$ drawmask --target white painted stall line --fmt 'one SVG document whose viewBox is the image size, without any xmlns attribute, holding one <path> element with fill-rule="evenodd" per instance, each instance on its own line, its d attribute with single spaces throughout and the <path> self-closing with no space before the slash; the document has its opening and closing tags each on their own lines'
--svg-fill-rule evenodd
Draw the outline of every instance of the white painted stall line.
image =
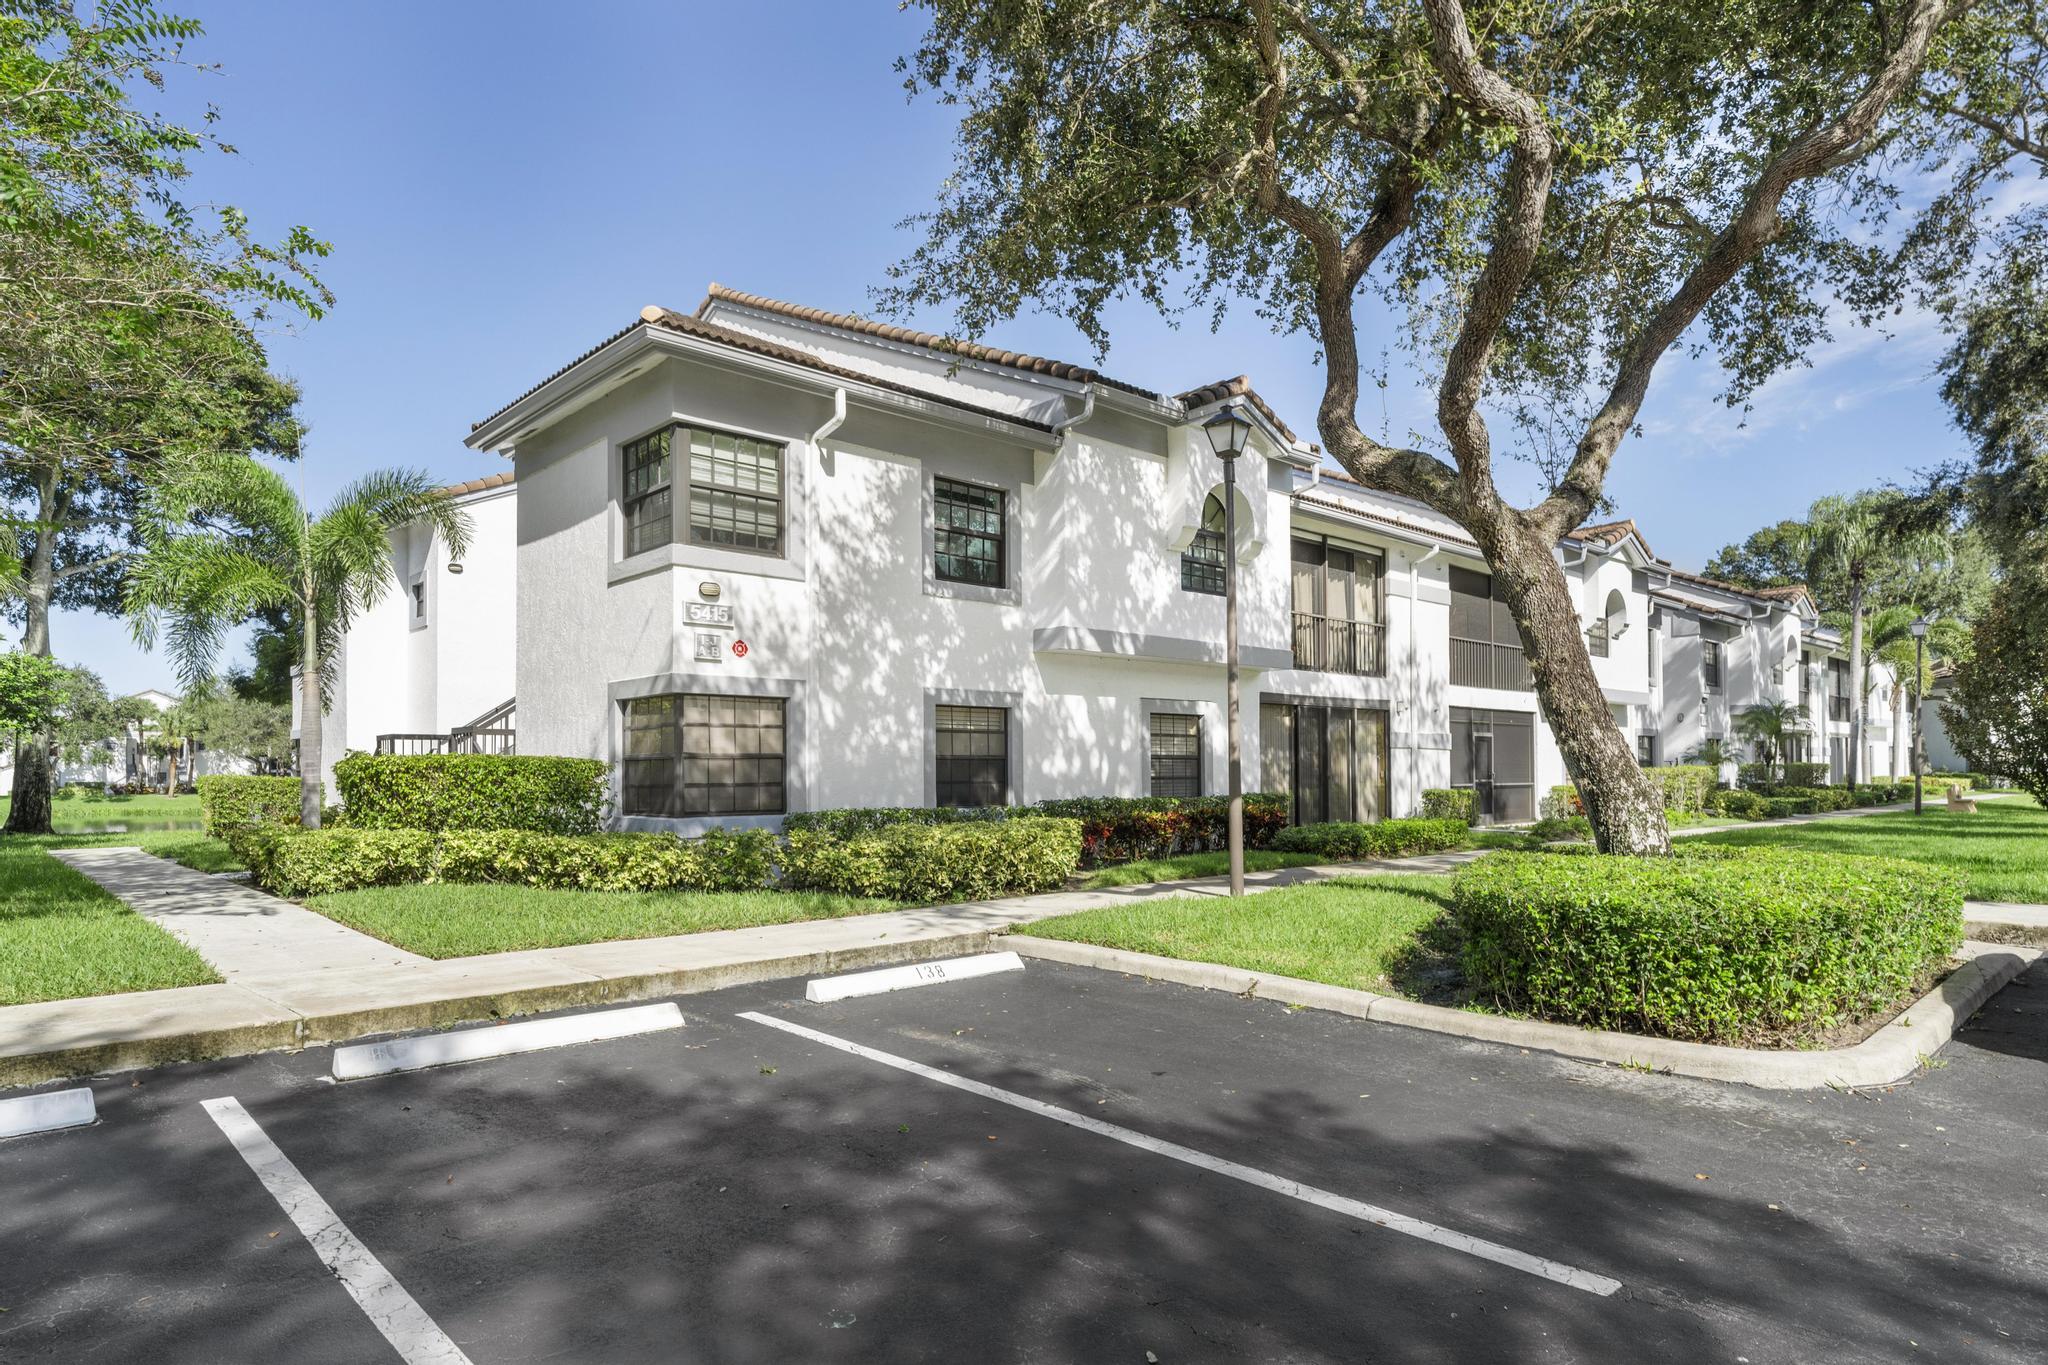
<svg viewBox="0 0 2048 1365">
<path fill-rule="evenodd" d="M 1014 1093 L 786 1021 L 746 1011 L 738 1017 L 979 1096 L 1359 1220 L 1599 1296 L 1609 1296 L 1622 1287 L 1620 1281 L 1388 1210 Z"/>
<path fill-rule="evenodd" d="M 951 959 L 922 962 L 828 978 L 814 979 L 807 984 L 806 999 L 813 1003 L 827 1003 L 855 997 L 879 994 L 920 986 L 975 978 L 1025 968 L 1022 959 L 1014 951 L 1001 951 Z"/>
<path fill-rule="evenodd" d="M 0 1139 L 89 1125 L 97 1119 L 93 1092 L 88 1088 L 79 1088 L 0 1100 Z"/>
<path fill-rule="evenodd" d="M 202 1101 L 202 1105 L 334 1276 L 408 1365 L 472 1365 L 468 1356 L 447 1336 L 354 1234 L 232 1096 Z"/>
<path fill-rule="evenodd" d="M 684 1017 L 673 1001 L 656 1004 L 429 1034 L 337 1048 L 332 1059 L 332 1077 L 338 1081 L 433 1067 L 684 1027 Z"/>
</svg>

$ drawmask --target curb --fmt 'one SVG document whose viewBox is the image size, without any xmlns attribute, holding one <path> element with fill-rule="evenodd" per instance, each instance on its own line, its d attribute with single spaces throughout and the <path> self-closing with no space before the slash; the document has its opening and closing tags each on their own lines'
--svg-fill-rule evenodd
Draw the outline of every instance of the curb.
<svg viewBox="0 0 2048 1365">
<path fill-rule="evenodd" d="M 1024 957 L 1088 967 L 1462 1037 L 1553 1053 L 1567 1057 L 1771 1089 L 1859 1088 L 1894 1083 L 1909 1076 L 1991 997 L 2042 956 L 2042 950 L 1966 942 L 1961 953 L 1968 959 L 1935 988 L 1870 1037 L 1853 1047 L 1818 1051 L 1769 1051 L 1646 1037 L 1466 1011 L 1289 977 L 1266 975 L 1238 968 L 1018 934 L 1004 935 L 1003 943 Z"/>
<path fill-rule="evenodd" d="M 49 1051 L 0 1056 L 0 1089 L 182 1062 L 212 1060 L 350 1041 L 366 1037 L 546 1012 L 700 993 L 734 986 L 987 951 L 992 931 L 978 928 L 957 934 L 521 988 L 310 1015 L 297 1013 L 245 990 L 238 992 L 274 1015 L 232 1027 L 127 1038 Z M 240 989 L 213 985 L 200 990 Z"/>
</svg>

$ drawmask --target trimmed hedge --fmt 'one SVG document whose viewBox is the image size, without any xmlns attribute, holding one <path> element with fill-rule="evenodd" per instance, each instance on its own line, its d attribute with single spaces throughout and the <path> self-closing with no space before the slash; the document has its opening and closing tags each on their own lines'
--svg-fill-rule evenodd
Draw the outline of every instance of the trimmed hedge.
<svg viewBox="0 0 2048 1365">
<path fill-rule="evenodd" d="M 335 764 L 336 783 L 350 826 L 367 829 L 520 829 L 567 835 L 592 834 L 600 828 L 607 811 L 609 765 L 601 761 L 548 756 L 463 754 L 389 755 L 354 753 Z"/>
<path fill-rule="evenodd" d="M 1295 826 L 1281 830 L 1270 845 L 1276 850 L 1305 853 L 1336 859 L 1370 859 L 1406 856 L 1456 847 L 1465 841 L 1469 828 L 1459 819 L 1392 819 L 1376 823 L 1332 822 Z"/>
<path fill-rule="evenodd" d="M 1476 790 L 1468 788 L 1426 789 L 1422 795 L 1422 816 L 1429 819 L 1457 819 L 1469 826 L 1475 822 L 1478 815 Z"/>
<path fill-rule="evenodd" d="M 1659 786 L 1664 811 L 1678 813 L 1700 813 L 1706 810 L 1709 797 L 1714 790 L 1718 779 L 1717 769 L 1709 765 L 1672 765 L 1644 768 L 1643 773 Z"/>
<path fill-rule="evenodd" d="M 1080 863 L 1084 833 L 1079 820 L 1020 815 L 1009 819 L 899 824 L 843 837 L 813 828 L 789 832 L 783 854 L 783 881 L 789 888 L 937 903 L 1052 890 L 1064 884 Z"/>
<path fill-rule="evenodd" d="M 501 883 L 553 889 L 620 891 L 736 891 L 760 888 L 769 881 L 776 849 L 775 837 L 765 831 L 714 832 L 690 841 L 665 834 L 557 835 L 525 830 L 460 830 L 442 831 L 342 828 L 313 831 L 265 829 L 245 832 L 235 846 L 249 864 L 258 886 L 294 899 L 370 886 L 425 883 Z"/>
<path fill-rule="evenodd" d="M 1227 797 L 1101 797 L 1050 799 L 1029 807 L 940 808 L 850 808 L 788 814 L 783 821 L 784 833 L 815 832 L 842 839 L 875 833 L 900 824 L 947 825 L 1045 817 L 1078 820 L 1082 830 L 1082 865 L 1141 860 L 1222 848 L 1227 838 Z M 1247 793 L 1243 799 L 1246 847 L 1263 849 L 1286 824 L 1291 803 L 1285 794 Z"/>
<path fill-rule="evenodd" d="M 1718 813 L 1742 819 L 1756 820 L 1766 818 L 1767 810 L 1767 798 L 1755 791 L 1737 789 L 1717 792 L 1713 800 L 1713 809 Z"/>
<path fill-rule="evenodd" d="M 266 776 L 209 775 L 196 779 L 204 834 L 228 841 L 241 832 L 263 826 L 296 827 L 300 822 L 300 779 L 296 777 Z"/>
<path fill-rule="evenodd" d="M 1963 877 L 1953 870 L 1899 859 L 1844 856 L 1790 848 L 1690 847 L 1664 858 L 1498 853 L 1457 873 L 1451 883 L 1466 976 L 1505 1007 L 1564 1022 L 1717 1043 L 1810 1038 L 1841 1023 L 1900 1007 L 1917 981 L 1955 952 L 1961 941 Z"/>
</svg>

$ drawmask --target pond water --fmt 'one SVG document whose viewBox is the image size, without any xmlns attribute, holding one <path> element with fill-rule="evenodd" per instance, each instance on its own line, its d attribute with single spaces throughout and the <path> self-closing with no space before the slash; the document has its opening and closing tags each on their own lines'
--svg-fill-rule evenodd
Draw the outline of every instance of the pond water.
<svg viewBox="0 0 2048 1365">
<path fill-rule="evenodd" d="M 203 827 L 201 821 L 170 818 L 150 819 L 137 818 L 99 822 L 70 820 L 55 818 L 52 826 L 58 834 L 118 834 L 152 832 L 200 832 Z"/>
</svg>

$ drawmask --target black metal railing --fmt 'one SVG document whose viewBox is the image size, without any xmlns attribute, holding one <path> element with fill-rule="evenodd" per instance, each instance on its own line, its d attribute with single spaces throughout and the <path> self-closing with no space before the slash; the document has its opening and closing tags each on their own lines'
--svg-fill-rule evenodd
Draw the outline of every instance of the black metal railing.
<svg viewBox="0 0 2048 1365">
<path fill-rule="evenodd" d="M 507 701 L 446 734 L 402 733 L 381 734 L 376 737 L 376 752 L 381 754 L 415 755 L 445 753 L 480 754 L 510 754 L 516 752 L 516 698 Z"/>
<path fill-rule="evenodd" d="M 444 734 L 408 733 L 392 733 L 377 735 L 375 753 L 382 754 L 412 755 L 433 754 L 446 752 L 449 736 Z"/>
<path fill-rule="evenodd" d="M 1386 671 L 1385 652 L 1385 628 L 1383 623 L 1326 617 L 1297 611 L 1293 615 L 1292 650 L 1295 668 L 1368 676 L 1384 676 Z"/>
<path fill-rule="evenodd" d="M 1522 691 L 1534 691 L 1533 676 L 1519 646 L 1453 636 L 1450 640 L 1450 682 L 1455 685 Z"/>
</svg>

